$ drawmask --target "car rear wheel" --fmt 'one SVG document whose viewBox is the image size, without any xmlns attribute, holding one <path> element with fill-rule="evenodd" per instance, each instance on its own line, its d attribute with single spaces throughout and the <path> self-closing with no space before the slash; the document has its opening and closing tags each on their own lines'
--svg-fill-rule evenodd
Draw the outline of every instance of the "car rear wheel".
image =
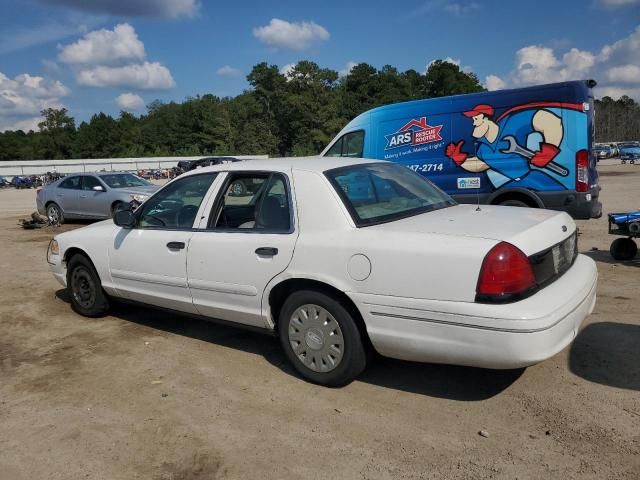
<svg viewBox="0 0 640 480">
<path fill-rule="evenodd" d="M 102 288 L 100 280 L 91 262 L 84 255 L 76 254 L 68 261 L 67 276 L 67 289 L 70 297 L 73 310 L 84 316 L 91 317 L 98 317 L 103 315 L 108 311 L 109 307 L 108 299 Z"/>
<path fill-rule="evenodd" d="M 618 238 L 611 243 L 610 249 L 610 253 L 613 258 L 622 261 L 634 259 L 637 253 L 638 248 L 634 240 L 630 238 Z"/>
<path fill-rule="evenodd" d="M 50 203 L 47 207 L 47 217 L 50 223 L 55 225 L 56 224 L 64 224 L 64 214 L 61 208 L 55 203 Z"/>
<path fill-rule="evenodd" d="M 342 303 L 334 298 L 318 291 L 306 290 L 295 292 L 288 297 L 280 312 L 278 326 L 281 343 L 287 357 L 297 371 L 306 379 L 318 384 L 334 387 L 344 386 L 352 381 L 365 369 L 367 357 L 360 332 L 352 316 Z"/>
</svg>

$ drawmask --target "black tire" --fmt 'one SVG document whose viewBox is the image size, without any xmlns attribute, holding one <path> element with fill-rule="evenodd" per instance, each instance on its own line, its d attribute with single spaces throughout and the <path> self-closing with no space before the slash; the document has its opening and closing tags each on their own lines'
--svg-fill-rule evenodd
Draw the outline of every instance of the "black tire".
<svg viewBox="0 0 640 480">
<path fill-rule="evenodd" d="M 367 363 L 367 356 L 362 336 L 360 331 L 348 309 L 338 300 L 326 294 L 311 290 L 302 290 L 293 293 L 287 298 L 280 312 L 278 323 L 278 331 L 281 343 L 287 358 L 302 377 L 314 383 L 330 387 L 340 387 L 348 384 L 364 371 Z M 330 314 L 338 325 L 342 340 L 342 356 L 337 365 L 328 371 L 315 371 L 307 366 L 294 350 L 293 341 L 290 337 L 290 333 L 297 332 L 303 337 L 307 343 L 298 342 L 304 351 L 299 353 L 305 357 L 313 353 L 307 339 L 311 328 L 301 332 L 294 323 L 294 313 L 306 306 L 316 306 L 320 307 Z M 323 364 L 327 365 L 322 358 Z"/>
<path fill-rule="evenodd" d="M 109 308 L 109 304 L 107 296 L 102 288 L 100 279 L 88 258 L 80 254 L 76 254 L 69 260 L 67 268 L 67 290 L 71 301 L 71 305 L 74 311 L 84 316 L 91 317 L 99 317 L 105 315 Z"/>
<path fill-rule="evenodd" d="M 630 238 L 618 238 L 611 243 L 610 249 L 610 253 L 613 258 L 620 261 L 631 260 L 637 255 L 638 248 L 634 240 Z"/>
<path fill-rule="evenodd" d="M 525 202 L 521 200 L 513 199 L 509 199 L 503 201 L 498 204 L 501 205 L 506 206 L 525 207 L 530 207 L 530 205 Z"/>
<path fill-rule="evenodd" d="M 49 220 L 52 224 L 63 224 L 65 220 L 63 210 L 54 202 L 52 202 L 46 206 L 46 215 Z"/>
</svg>

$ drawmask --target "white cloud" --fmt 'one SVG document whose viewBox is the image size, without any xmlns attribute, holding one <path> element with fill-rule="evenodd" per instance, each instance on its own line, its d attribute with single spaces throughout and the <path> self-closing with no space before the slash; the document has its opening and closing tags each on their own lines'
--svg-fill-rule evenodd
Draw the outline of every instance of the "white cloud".
<svg viewBox="0 0 640 480">
<path fill-rule="evenodd" d="M 289 22 L 281 19 L 273 18 L 268 25 L 254 28 L 253 31 L 254 36 L 264 43 L 273 47 L 280 48 L 286 48 L 294 50 L 302 50 L 309 47 L 314 43 L 328 40 L 330 36 L 329 32 L 323 27 L 313 22 Z"/>
<path fill-rule="evenodd" d="M 531 45 L 517 50 L 514 69 L 507 75 L 501 78 L 506 86 L 521 86 L 593 78 L 598 81 L 599 85 L 595 92 L 598 97 L 606 95 L 618 97 L 625 94 L 640 101 L 640 25 L 630 35 L 609 45 L 604 45 L 599 52 L 594 52 L 572 48 L 559 57 L 552 48 L 539 45 Z M 487 78 L 487 85 L 489 89 L 489 77 L 499 77 L 490 74 Z"/>
<path fill-rule="evenodd" d="M 480 4 L 476 2 L 469 2 L 465 1 L 459 2 L 452 2 L 449 0 L 427 0 L 418 7 L 412 10 L 407 14 L 403 16 L 408 19 L 429 14 L 433 14 L 435 12 L 442 12 L 456 16 L 461 16 L 469 14 L 481 8 Z"/>
<path fill-rule="evenodd" d="M 192 17 L 196 15 L 199 9 L 200 3 L 198 0 L 39 0 L 43 3 L 69 7 L 91 13 L 104 14 L 116 16 L 141 16 L 167 18 L 171 19 L 183 16 Z"/>
<path fill-rule="evenodd" d="M 148 90 L 161 90 L 173 88 L 175 86 L 175 82 L 169 70 L 164 66 L 157 62 L 150 63 L 145 61 L 144 63 L 127 65 L 119 67 L 99 66 L 90 69 L 82 70 L 77 74 L 77 82 L 81 85 L 95 87 L 119 87 Z"/>
<path fill-rule="evenodd" d="M 505 88 L 506 84 L 504 80 L 499 77 L 495 75 L 488 75 L 485 79 L 485 87 L 490 91 L 499 90 Z"/>
<path fill-rule="evenodd" d="M 43 119 L 39 116 L 33 117 L 22 120 L 19 120 L 14 122 L 4 123 L 2 118 L 0 116 L 0 132 L 9 131 L 16 131 L 21 130 L 25 132 L 32 130 L 37 132 L 39 129 L 38 125 Z"/>
<path fill-rule="evenodd" d="M 611 82 L 630 83 L 640 83 L 640 66 L 634 65 L 628 64 L 630 65 L 619 66 L 610 68 L 607 72 L 607 77 Z"/>
<path fill-rule="evenodd" d="M 26 73 L 18 75 L 12 79 L 0 72 L 0 130 L 13 129 L 32 129 L 40 119 L 39 112 L 47 108 L 62 108 L 61 98 L 69 95 L 70 90 L 59 81 L 49 80 L 39 76 L 34 76 Z"/>
<path fill-rule="evenodd" d="M 138 95 L 131 93 L 123 93 L 116 98 L 116 102 L 118 106 L 121 110 L 130 111 L 137 111 L 142 109 L 145 105 L 143 98 Z"/>
<path fill-rule="evenodd" d="M 89 32 L 81 39 L 74 43 L 64 46 L 59 46 L 60 52 L 58 57 L 61 62 L 69 64 L 94 65 L 106 64 L 110 65 L 130 61 L 140 61 L 145 59 L 145 46 L 139 39 L 133 27 L 126 23 L 115 25 L 113 30 L 102 29 Z"/>
<path fill-rule="evenodd" d="M 228 65 L 226 65 L 216 70 L 216 74 L 220 76 L 233 77 L 237 77 L 242 75 L 242 71 L 236 68 L 234 68 Z"/>
<path fill-rule="evenodd" d="M 22 116 L 38 114 L 42 109 L 49 108 L 54 108 L 60 106 L 60 98 L 66 96 L 70 93 L 69 89 L 63 85 L 60 81 L 47 80 L 39 76 L 33 76 L 29 74 L 21 74 L 12 79 L 0 72 L 0 116 Z"/>
<path fill-rule="evenodd" d="M 359 64 L 353 61 L 349 61 L 343 69 L 339 70 L 338 75 L 339 73 L 339 77 L 344 77 L 350 74 L 353 68 Z"/>
</svg>

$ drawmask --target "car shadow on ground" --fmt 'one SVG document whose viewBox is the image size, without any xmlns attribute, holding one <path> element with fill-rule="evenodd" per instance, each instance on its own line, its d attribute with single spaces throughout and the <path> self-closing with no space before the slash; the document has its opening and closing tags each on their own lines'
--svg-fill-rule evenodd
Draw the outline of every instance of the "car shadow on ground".
<svg viewBox="0 0 640 480">
<path fill-rule="evenodd" d="M 356 381 L 427 396 L 463 401 L 478 401 L 490 398 L 502 392 L 515 382 L 523 373 L 525 369 L 507 370 L 493 370 L 445 365 L 416 363 L 390 359 L 375 355 L 366 370 Z M 288 375 L 299 377 L 284 355 L 277 337 L 233 326 L 131 304 L 115 303 L 110 313 L 113 317 L 154 329 L 262 356 L 270 363 Z M 69 298 L 65 289 L 56 291 L 56 296 L 69 304 Z"/>
<path fill-rule="evenodd" d="M 615 260 L 611 255 L 608 250 L 591 250 L 582 253 L 595 261 L 600 263 L 615 264 L 635 266 L 640 266 L 640 254 L 636 256 L 636 258 L 632 260 L 624 261 Z"/>
<path fill-rule="evenodd" d="M 572 373 L 592 382 L 619 388 L 640 391 L 640 325 L 627 324 L 612 322 L 602 322 L 589 325 L 578 334 L 571 347 L 569 359 L 569 367 Z"/>
</svg>

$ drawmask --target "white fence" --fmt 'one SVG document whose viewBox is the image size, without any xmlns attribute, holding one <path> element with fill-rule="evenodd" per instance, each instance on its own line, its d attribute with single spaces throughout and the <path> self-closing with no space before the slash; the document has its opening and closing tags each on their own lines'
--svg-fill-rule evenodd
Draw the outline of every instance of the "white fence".
<svg viewBox="0 0 640 480">
<path fill-rule="evenodd" d="M 0 161 L 0 176 L 7 177 L 44 174 L 48 172 L 69 173 L 92 172 L 105 170 L 110 171 L 136 171 L 142 169 L 166 169 L 176 166 L 178 161 L 185 160 L 195 160 L 211 156 L 191 156 L 189 157 L 152 157 L 130 158 L 95 159 L 44 160 L 6 161 Z M 239 159 L 266 159 L 269 155 L 254 155 L 252 156 L 233 156 Z"/>
</svg>

